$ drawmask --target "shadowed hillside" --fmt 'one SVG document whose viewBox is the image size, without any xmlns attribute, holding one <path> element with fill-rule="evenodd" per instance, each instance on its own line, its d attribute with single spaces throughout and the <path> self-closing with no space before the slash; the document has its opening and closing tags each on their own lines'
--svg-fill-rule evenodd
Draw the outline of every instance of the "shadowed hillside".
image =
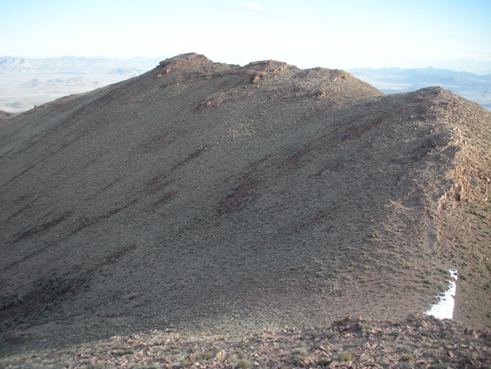
<svg viewBox="0 0 491 369">
<path fill-rule="evenodd" d="M 0 126 L 0 226 L 0 350 L 9 351 L 24 347 L 45 347 L 172 325 L 183 328 L 211 327 L 224 330 L 285 324 L 314 325 L 329 323 L 348 314 L 395 320 L 426 310 L 447 283 L 449 266 L 460 270 L 455 318 L 473 326 L 490 325 L 491 155 L 491 113 L 439 87 L 388 96 L 343 71 L 317 68 L 306 70 L 275 61 L 254 62 L 242 67 L 212 62 L 199 54 L 185 54 L 163 61 L 155 69 L 135 78 L 85 94 L 66 97 L 13 117 Z"/>
</svg>

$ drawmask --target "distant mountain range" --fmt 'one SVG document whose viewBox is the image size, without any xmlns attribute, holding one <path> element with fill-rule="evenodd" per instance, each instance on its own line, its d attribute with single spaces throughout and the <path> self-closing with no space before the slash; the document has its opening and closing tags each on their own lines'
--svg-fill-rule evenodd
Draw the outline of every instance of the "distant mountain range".
<svg viewBox="0 0 491 369">
<path fill-rule="evenodd" d="M 491 74 L 481 75 L 465 72 L 441 69 L 429 68 L 418 69 L 390 68 L 373 69 L 369 68 L 359 68 L 350 70 L 355 76 L 370 83 L 385 93 L 394 93 L 411 91 L 430 86 L 440 86 L 465 97 L 480 104 L 489 110 L 491 107 Z"/>
<path fill-rule="evenodd" d="M 0 57 L 0 109 L 14 113 L 21 112 L 63 96 L 80 93 L 88 91 L 137 76 L 158 64 L 159 59 L 145 58 L 116 59 L 77 57 L 65 57 L 38 59 L 13 57 Z"/>
<path fill-rule="evenodd" d="M 57 78 L 45 80 L 33 79 L 21 84 L 22 87 L 31 88 L 60 88 L 62 89 L 76 87 L 96 86 L 100 83 L 97 81 L 82 77 L 75 77 L 71 78 Z"/>
<path fill-rule="evenodd" d="M 45 73 L 72 74 L 82 74 L 96 72 L 103 72 L 109 74 L 132 74 L 136 72 L 140 73 L 152 67 L 157 64 L 160 58 L 136 58 L 120 59 L 100 58 L 78 57 L 33 58 L 7 57 L 0 57 L 0 73 L 30 72 Z"/>
</svg>

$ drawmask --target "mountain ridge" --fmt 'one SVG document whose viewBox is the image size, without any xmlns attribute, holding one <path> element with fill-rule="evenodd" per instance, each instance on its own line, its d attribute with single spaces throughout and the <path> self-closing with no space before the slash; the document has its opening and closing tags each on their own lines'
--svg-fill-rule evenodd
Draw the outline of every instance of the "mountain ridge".
<svg viewBox="0 0 491 369">
<path fill-rule="evenodd" d="M 405 94 L 387 95 L 342 71 L 317 68 L 304 70 L 276 61 L 253 62 L 243 67 L 212 62 L 199 54 L 186 54 L 168 59 L 143 75 L 81 95 L 65 97 L 16 116 L 0 127 L 1 200 L 5 205 L 0 213 L 1 241 L 5 257 L 1 265 L 0 318 L 6 351 L 22 345 L 59 344 L 173 324 L 182 327 L 244 327 L 292 323 L 307 324 L 329 322 L 348 314 L 362 314 L 375 318 L 403 319 L 408 313 L 422 313 L 446 284 L 448 267 L 457 267 L 463 278 L 457 290 L 456 316 L 468 324 L 480 325 L 487 321 L 485 304 L 475 296 L 490 299 L 485 287 L 489 233 L 484 225 L 489 221 L 489 166 L 490 112 L 436 86 Z"/>
<path fill-rule="evenodd" d="M 0 109 L 16 113 L 27 110 L 35 105 L 39 105 L 65 95 L 85 92 L 93 88 L 106 85 L 136 76 L 159 62 L 157 58 L 131 58 L 121 59 L 78 57 L 71 57 L 55 57 L 42 59 L 11 57 L 0 57 Z M 445 88 L 480 104 L 489 110 L 490 106 L 490 91 L 489 75 L 440 69 L 431 68 L 384 68 L 380 69 L 366 68 L 356 68 L 348 70 L 359 78 L 374 85 L 385 93 L 404 92 L 411 91 L 433 85 L 440 85 Z M 25 84 L 32 80 L 46 81 L 58 79 L 86 78 L 90 75 L 94 80 L 100 81 L 97 87 L 91 84 L 64 86 L 60 85 L 61 89 L 54 91 L 47 86 L 40 85 L 35 88 L 25 88 Z"/>
</svg>

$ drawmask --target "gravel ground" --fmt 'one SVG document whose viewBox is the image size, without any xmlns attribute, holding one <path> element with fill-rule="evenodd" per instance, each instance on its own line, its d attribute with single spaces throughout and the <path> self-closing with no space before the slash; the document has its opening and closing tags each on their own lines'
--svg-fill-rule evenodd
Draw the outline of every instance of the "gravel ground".
<svg viewBox="0 0 491 369">
<path fill-rule="evenodd" d="M 489 330 L 479 330 L 467 329 L 452 321 L 439 321 L 433 318 L 410 317 L 399 323 L 379 322 L 355 318 L 348 318 L 335 322 L 328 328 L 297 329 L 290 327 L 272 331 L 252 332 L 242 336 L 218 335 L 193 335 L 170 331 L 156 331 L 146 334 L 134 334 L 130 336 L 116 336 L 109 339 L 65 348 L 61 350 L 30 352 L 0 359 L 0 365 L 7 368 L 156 368 L 353 368 L 488 368 L 491 363 L 491 336 Z"/>
</svg>

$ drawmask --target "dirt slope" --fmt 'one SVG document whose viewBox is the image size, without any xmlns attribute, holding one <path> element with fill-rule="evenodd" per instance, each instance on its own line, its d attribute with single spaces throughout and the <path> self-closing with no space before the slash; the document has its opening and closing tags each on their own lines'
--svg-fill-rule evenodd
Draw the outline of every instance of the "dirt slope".
<svg viewBox="0 0 491 369">
<path fill-rule="evenodd" d="M 11 118 L 0 127 L 0 333 L 0 350 L 11 352 L 22 347 L 42 347 L 173 325 L 183 328 L 210 327 L 226 329 L 327 323 L 351 313 L 379 319 L 400 319 L 426 310 L 438 291 L 445 288 L 449 266 L 461 272 L 457 295 L 456 318 L 470 325 L 490 325 L 490 170 L 491 114 L 472 103 L 437 87 L 389 97 L 343 71 L 320 69 L 303 70 L 277 61 L 255 62 L 243 67 L 216 63 L 194 53 L 168 59 L 145 75 L 82 95 L 66 97 Z"/>
</svg>

